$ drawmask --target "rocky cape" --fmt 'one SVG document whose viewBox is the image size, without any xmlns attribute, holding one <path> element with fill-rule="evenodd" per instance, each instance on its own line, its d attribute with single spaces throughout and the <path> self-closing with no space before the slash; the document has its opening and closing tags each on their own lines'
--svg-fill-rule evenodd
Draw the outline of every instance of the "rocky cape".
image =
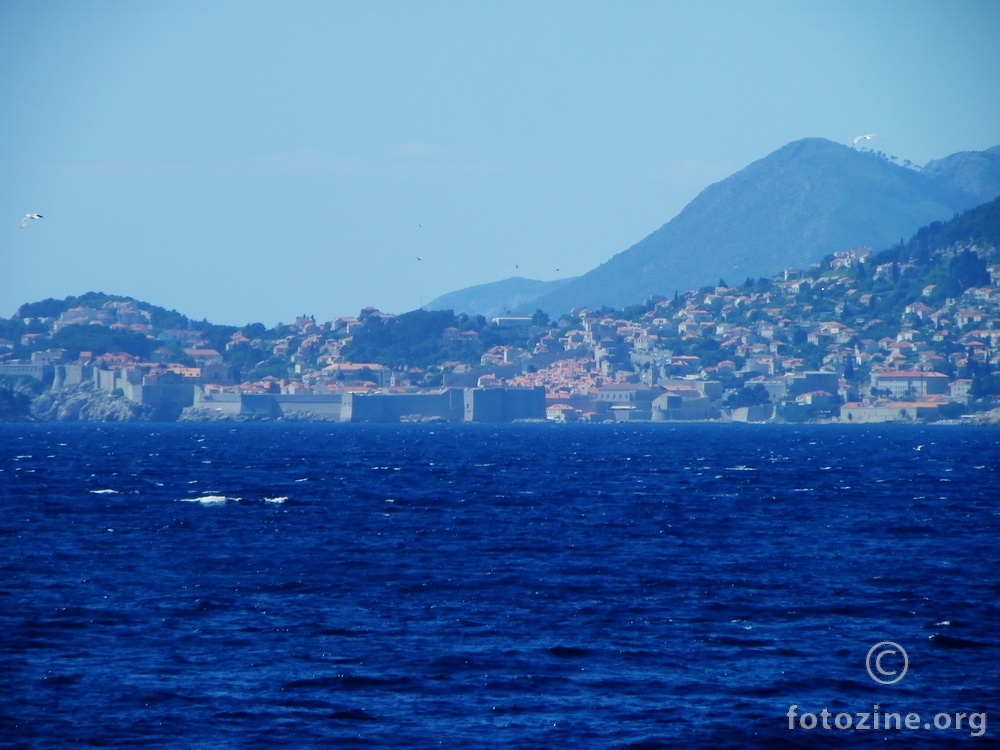
<svg viewBox="0 0 1000 750">
<path fill-rule="evenodd" d="M 91 382 L 44 392 L 33 401 L 31 408 L 31 415 L 35 421 L 92 422 L 123 422 L 148 421 L 152 415 L 152 409 L 132 402 L 122 397 L 108 393 L 97 388 Z"/>
</svg>

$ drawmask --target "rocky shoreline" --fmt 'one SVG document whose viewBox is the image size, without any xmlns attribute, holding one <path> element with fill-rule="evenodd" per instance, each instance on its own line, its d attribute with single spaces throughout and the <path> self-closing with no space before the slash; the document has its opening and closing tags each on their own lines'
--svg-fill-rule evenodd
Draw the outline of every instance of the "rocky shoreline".
<svg viewBox="0 0 1000 750">
<path fill-rule="evenodd" d="M 138 422 L 157 421 L 158 416 L 152 407 L 135 403 L 123 397 L 97 388 L 91 382 L 45 391 L 31 400 L 30 409 L 24 413 L 9 413 L 0 417 L 0 421 L 15 422 Z M 176 422 L 230 422 L 237 423 L 278 421 L 283 422 L 338 422 L 326 415 L 297 412 L 277 417 L 260 414 L 223 415 L 213 410 L 187 406 L 179 415 Z M 960 419 L 935 422 L 912 422 L 909 424 L 926 424 L 988 426 L 1000 426 L 1000 407 L 987 411 L 968 415 Z M 446 421 L 440 418 L 406 414 L 400 421 L 410 423 L 433 423 Z M 838 424 L 838 420 L 828 420 L 823 424 Z"/>
<path fill-rule="evenodd" d="M 978 413 L 970 416 L 964 423 L 980 426 L 995 426 L 1000 425 L 1000 408 L 996 408 L 989 411 Z"/>
<path fill-rule="evenodd" d="M 152 409 L 98 389 L 91 382 L 44 392 L 33 401 L 31 407 L 31 416 L 36 421 L 90 422 L 124 422 L 149 421 L 152 413 Z"/>
</svg>

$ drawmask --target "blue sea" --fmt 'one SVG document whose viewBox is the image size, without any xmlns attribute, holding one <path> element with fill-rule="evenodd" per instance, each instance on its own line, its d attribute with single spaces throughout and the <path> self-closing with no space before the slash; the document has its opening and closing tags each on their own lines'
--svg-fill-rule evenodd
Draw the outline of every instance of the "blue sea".
<svg viewBox="0 0 1000 750">
<path fill-rule="evenodd" d="M 4 747 L 371 748 L 869 747 L 996 747 L 1000 741 L 1000 429 L 953 426 L 553 425 L 352 425 L 270 424 L 0 424 L 0 744 Z"/>
</svg>

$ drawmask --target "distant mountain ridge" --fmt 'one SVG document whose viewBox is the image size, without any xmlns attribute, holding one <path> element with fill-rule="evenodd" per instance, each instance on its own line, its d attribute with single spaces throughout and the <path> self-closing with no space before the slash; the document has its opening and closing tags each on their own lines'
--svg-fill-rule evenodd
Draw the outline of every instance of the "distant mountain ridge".
<svg viewBox="0 0 1000 750">
<path fill-rule="evenodd" d="M 521 277 L 512 277 L 503 280 L 466 288 L 440 296 L 423 307 L 429 310 L 454 310 L 455 312 L 488 317 L 496 317 L 512 311 L 528 307 L 533 303 L 543 304 L 547 295 L 575 280 L 575 277 L 550 281 L 533 280 Z"/>
<path fill-rule="evenodd" d="M 556 316 L 578 306 L 620 308 L 651 297 L 717 284 L 720 279 L 736 284 L 748 277 L 769 276 L 788 266 L 806 267 L 830 253 L 863 245 L 881 251 L 930 222 L 945 220 L 1000 195 L 1000 146 L 981 152 L 963 152 L 931 162 L 921 171 L 897 165 L 883 155 L 859 150 L 819 137 L 794 141 L 701 192 L 676 217 L 628 249 L 585 274 L 515 305 L 506 294 L 509 287 L 482 285 L 474 302 L 481 308 L 500 305 L 528 313 L 539 307 Z M 465 289 L 437 299 L 462 301 Z M 484 296 L 491 291 L 501 292 L 495 299 Z M 455 304 L 454 310 L 473 312 Z"/>
<path fill-rule="evenodd" d="M 985 203 L 1000 195 L 1000 145 L 981 152 L 960 152 L 928 163 L 922 170 L 922 174 L 970 195 L 978 199 L 980 203 Z"/>
</svg>

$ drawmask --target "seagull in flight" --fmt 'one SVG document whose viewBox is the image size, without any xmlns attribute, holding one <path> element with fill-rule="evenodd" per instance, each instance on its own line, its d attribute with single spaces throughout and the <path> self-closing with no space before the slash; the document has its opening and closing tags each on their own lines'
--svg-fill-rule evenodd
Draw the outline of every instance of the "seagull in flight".
<svg viewBox="0 0 1000 750">
<path fill-rule="evenodd" d="M 872 133 L 870 134 L 866 134 L 857 136 L 853 140 L 853 145 L 857 145 L 859 141 L 864 140 L 870 140 L 878 134 Z"/>
<path fill-rule="evenodd" d="M 35 213 L 29 213 L 24 216 L 20 222 L 20 228 L 23 229 L 31 220 L 36 219 L 41 219 L 44 217 L 42 215 Z"/>
</svg>

